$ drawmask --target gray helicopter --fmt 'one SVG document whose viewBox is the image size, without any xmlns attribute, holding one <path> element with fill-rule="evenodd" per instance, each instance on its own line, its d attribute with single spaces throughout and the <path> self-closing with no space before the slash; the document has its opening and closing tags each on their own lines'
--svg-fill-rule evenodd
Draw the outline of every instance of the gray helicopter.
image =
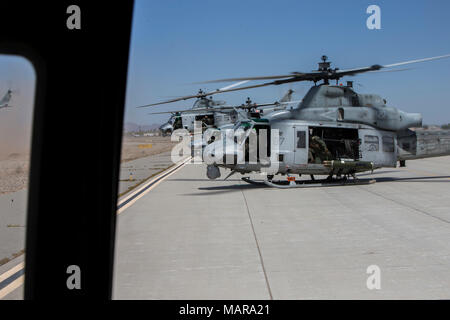
<svg viewBox="0 0 450 320">
<path fill-rule="evenodd" d="M 0 101 L 0 109 L 6 108 L 10 108 L 14 106 L 9 105 L 10 99 L 11 101 L 13 91 L 10 89 L 8 89 L 6 93 Z"/>
<path fill-rule="evenodd" d="M 213 100 L 211 96 L 208 99 L 209 92 L 207 95 L 201 88 L 196 95 L 185 96 L 172 99 L 165 101 L 139 106 L 136 108 L 143 108 L 161 105 L 195 98 L 197 98 L 191 109 L 180 111 L 161 112 L 151 113 L 152 114 L 172 114 L 168 121 L 159 127 L 159 130 L 163 136 L 171 135 L 174 130 L 181 129 L 186 129 L 191 132 L 193 131 L 194 121 L 201 121 L 205 127 L 211 127 L 214 123 L 214 113 L 212 112 L 214 107 L 224 105 L 224 101 Z M 249 80 L 243 80 L 220 89 L 213 90 L 214 94 L 220 93 L 223 90 L 229 90 L 235 87 L 237 87 L 245 83 L 249 82 Z"/>
<path fill-rule="evenodd" d="M 165 114 L 169 113 L 172 114 L 167 122 L 160 126 L 159 130 L 163 136 L 170 135 L 174 130 L 181 129 L 186 129 L 191 133 L 194 129 L 194 121 L 201 121 L 205 128 L 214 126 L 215 120 L 215 115 L 214 108 L 225 104 L 225 102 L 212 99 L 212 97 L 203 96 L 203 91 L 199 90 L 198 96 L 191 109 L 182 110 L 180 111 L 160 112 L 150 113 L 151 114 Z M 151 104 L 154 105 L 163 104 L 167 102 L 163 102 L 156 104 Z"/>
<path fill-rule="evenodd" d="M 226 106 L 224 101 L 218 101 L 206 96 L 202 90 L 199 91 L 196 101 L 191 109 L 163 112 L 148 113 L 151 115 L 168 113 L 172 114 L 168 121 L 160 126 L 159 130 L 163 136 L 170 135 L 174 130 L 181 129 L 185 129 L 192 133 L 194 132 L 194 126 L 195 122 L 200 122 L 202 127 L 203 131 L 209 128 L 215 128 L 220 129 L 233 128 L 234 124 L 240 121 L 252 118 L 257 118 L 264 114 L 279 110 L 285 110 L 289 105 L 297 103 L 299 101 L 292 101 L 293 90 L 289 89 L 285 95 L 280 100 L 273 103 L 255 104 L 248 97 L 244 104 L 237 106 Z M 145 107 L 174 102 L 174 99 L 168 102 L 163 102 L 141 107 Z M 177 101 L 190 98 L 190 96 L 175 99 Z M 226 89 L 232 87 L 230 86 L 219 90 Z M 240 82 L 232 86 L 244 83 Z"/>
<path fill-rule="evenodd" d="M 405 166 L 407 160 L 450 155 L 450 131 L 429 132 L 417 131 L 409 129 L 422 126 L 422 116 L 417 113 L 408 113 L 386 105 L 386 100 L 375 94 L 359 94 L 354 90 L 352 81 L 348 81 L 346 85 L 337 85 L 339 78 L 367 72 L 379 72 L 381 69 L 450 57 L 446 55 L 386 65 L 374 65 L 367 67 L 344 70 L 332 69 L 327 57 L 323 56 L 317 71 L 309 72 L 296 72 L 286 75 L 227 79 L 212 81 L 260 80 L 275 79 L 271 82 L 230 90 L 232 91 L 302 81 L 310 81 L 315 82 L 296 109 L 275 111 L 261 118 L 243 120 L 237 123 L 232 134 L 225 134 L 204 148 L 203 156 L 207 165 L 207 175 L 211 180 L 220 177 L 220 167 L 232 170 L 229 176 L 235 173 L 261 173 L 266 179 L 259 181 L 243 178 L 248 183 L 264 184 L 273 187 L 283 188 L 364 183 L 373 183 L 374 180 L 357 179 L 355 174 L 385 167 Z M 295 175 L 309 174 L 312 180 L 296 180 Z M 287 175 L 287 180 L 273 181 L 276 174 Z M 326 179 L 316 180 L 313 175 L 327 175 Z M 336 80 L 336 85 L 329 85 L 330 80 Z"/>
</svg>

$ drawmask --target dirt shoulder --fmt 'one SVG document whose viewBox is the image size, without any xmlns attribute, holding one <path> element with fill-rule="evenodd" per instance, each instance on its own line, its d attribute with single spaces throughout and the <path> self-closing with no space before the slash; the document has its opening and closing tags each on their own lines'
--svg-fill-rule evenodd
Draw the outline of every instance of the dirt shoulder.
<svg viewBox="0 0 450 320">
<path fill-rule="evenodd" d="M 29 153 L 9 153 L 11 154 L 1 157 L 0 158 L 0 194 L 5 194 L 15 192 L 26 188 L 28 184 L 29 158 Z M 122 146 L 121 161 L 123 163 L 133 160 L 170 151 L 176 143 L 170 141 L 170 137 L 124 137 Z"/>
<path fill-rule="evenodd" d="M 171 142 L 170 137 L 163 137 L 158 136 L 154 137 L 124 137 L 122 145 L 122 149 L 121 160 L 122 163 L 141 158 L 166 152 L 171 150 L 175 146 L 177 142 Z"/>
<path fill-rule="evenodd" d="M 4 194 L 18 191 L 27 187 L 28 182 L 29 160 L 29 153 L 12 153 L 5 157 L 0 159 L 0 194 Z"/>
</svg>

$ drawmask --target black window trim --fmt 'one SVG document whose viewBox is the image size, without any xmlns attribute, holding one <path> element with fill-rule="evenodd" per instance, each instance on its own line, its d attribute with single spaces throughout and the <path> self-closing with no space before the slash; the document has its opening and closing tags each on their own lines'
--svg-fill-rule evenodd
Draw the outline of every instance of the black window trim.
<svg viewBox="0 0 450 320">
<path fill-rule="evenodd" d="M 106 300 L 111 299 L 118 182 L 126 85 L 132 17 L 134 2 L 130 1 L 106 5 L 100 2 L 81 2 L 82 30 L 68 30 L 65 23 L 67 17 L 66 10 L 74 1 L 42 2 L 26 2 L 6 0 L 0 3 L 0 12 L 8 12 L 0 21 L 0 54 L 20 55 L 31 62 L 36 72 L 36 85 L 33 115 L 28 201 L 27 207 L 26 252 L 24 299 L 40 299 L 45 300 L 77 298 Z M 66 285 L 68 265 L 79 265 L 82 273 L 81 290 L 69 290 Z M 88 152 L 92 161 L 87 161 L 84 152 Z M 64 135 L 60 134 L 60 128 L 65 128 Z"/>
</svg>

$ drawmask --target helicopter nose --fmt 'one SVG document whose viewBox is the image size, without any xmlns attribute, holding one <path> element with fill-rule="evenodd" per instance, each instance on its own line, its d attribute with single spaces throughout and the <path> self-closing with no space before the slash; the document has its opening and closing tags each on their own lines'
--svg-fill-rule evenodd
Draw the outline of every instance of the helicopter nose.
<svg viewBox="0 0 450 320">
<path fill-rule="evenodd" d="M 238 155 L 234 152 L 227 152 L 229 153 L 225 153 L 222 158 L 222 163 L 225 164 L 229 165 L 233 165 L 237 164 L 238 159 Z"/>
<path fill-rule="evenodd" d="M 204 153 L 204 161 L 208 164 L 237 164 L 238 156 L 235 150 L 234 145 L 228 145 L 224 148 L 222 140 L 212 143 L 205 148 Z"/>
<path fill-rule="evenodd" d="M 218 163 L 218 159 L 221 159 L 223 155 L 221 148 L 219 148 L 218 142 L 214 142 L 205 147 L 203 154 L 203 158 L 206 163 L 206 164 L 210 165 Z"/>
</svg>

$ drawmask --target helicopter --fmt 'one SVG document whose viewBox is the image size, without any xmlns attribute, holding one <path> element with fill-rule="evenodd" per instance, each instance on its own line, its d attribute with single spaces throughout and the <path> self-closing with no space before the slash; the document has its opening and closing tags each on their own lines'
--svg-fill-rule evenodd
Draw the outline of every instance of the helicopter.
<svg viewBox="0 0 450 320">
<path fill-rule="evenodd" d="M 164 136 L 171 135 L 174 130 L 181 129 L 188 129 L 189 131 L 193 131 L 193 125 L 194 121 L 204 121 L 204 126 L 209 127 L 214 121 L 214 113 L 209 110 L 217 106 L 224 105 L 224 101 L 213 100 L 211 96 L 210 98 L 201 88 L 196 95 L 185 96 L 160 102 L 139 106 L 136 108 L 143 108 L 165 104 L 171 103 L 194 98 L 197 98 L 191 109 L 187 110 L 179 111 L 162 112 L 152 113 L 153 114 L 161 114 L 170 113 L 171 115 L 168 121 L 160 126 L 159 130 L 163 137 Z M 220 89 L 216 89 L 213 93 L 219 93 L 223 90 L 228 90 L 248 82 L 250 80 L 243 80 Z"/>
<path fill-rule="evenodd" d="M 382 69 L 415 63 L 446 58 L 450 55 L 408 61 L 387 65 L 374 65 L 367 67 L 342 70 L 332 67 L 327 57 L 323 55 L 317 71 L 309 72 L 295 72 L 285 75 L 225 79 L 209 81 L 213 82 L 247 80 L 275 80 L 263 84 L 231 89 L 231 91 L 302 81 L 311 81 L 315 84 L 310 88 L 297 108 L 272 112 L 260 119 L 248 119 L 240 121 L 234 126 L 234 133 L 222 135 L 203 149 L 203 159 L 207 164 L 207 177 L 212 180 L 221 177 L 220 168 L 230 169 L 231 173 L 225 179 L 234 174 L 260 173 L 266 178 L 261 181 L 243 177 L 244 182 L 280 188 L 289 188 L 372 183 L 376 180 L 359 180 L 355 173 L 368 172 L 384 167 L 405 166 L 407 160 L 450 155 L 450 131 L 445 131 L 432 133 L 416 131 L 409 129 L 422 126 L 422 116 L 418 113 L 408 113 L 387 105 L 387 101 L 376 94 L 359 94 L 354 90 L 352 81 L 348 81 L 346 85 L 338 85 L 338 81 L 343 77 L 369 72 L 378 72 Z M 297 180 L 295 176 L 303 174 L 310 175 L 310 180 Z M 272 180 L 276 174 L 287 175 L 287 180 Z M 315 180 L 314 175 L 326 175 L 326 179 Z M 336 85 L 331 85 L 329 80 L 336 80 Z"/>
<path fill-rule="evenodd" d="M 178 111 L 161 112 L 149 113 L 150 115 L 159 114 L 166 114 L 170 112 L 171 116 L 168 121 L 159 127 L 159 130 L 163 136 L 171 135 L 174 130 L 181 129 L 186 129 L 190 132 L 193 132 L 194 128 L 194 121 L 201 121 L 204 128 L 213 127 L 216 121 L 215 113 L 216 113 L 214 109 L 218 106 L 224 105 L 225 101 L 219 101 L 203 95 L 203 90 L 200 89 L 198 93 L 199 96 L 194 103 L 191 109 L 180 110 Z M 145 107 L 167 103 L 163 102 L 145 106 Z"/>
<path fill-rule="evenodd" d="M 163 136 L 171 135 L 174 130 L 181 129 L 185 129 L 192 134 L 194 131 L 194 125 L 195 121 L 200 122 L 202 127 L 203 131 L 209 128 L 216 128 L 221 129 L 232 128 L 236 122 L 253 117 L 260 117 L 263 113 L 267 113 L 272 111 L 285 109 L 289 105 L 299 101 L 291 101 L 293 92 L 290 88 L 281 99 L 272 103 L 257 104 L 252 102 L 248 96 L 244 104 L 237 106 L 225 106 L 225 101 L 218 101 L 206 96 L 202 90 L 199 91 L 198 96 L 191 109 L 163 112 L 148 113 L 151 115 L 168 113 L 172 114 L 168 121 L 158 128 Z M 145 107 L 174 102 L 173 99 L 168 102 L 163 102 L 140 107 Z M 245 82 L 240 82 L 232 86 L 235 86 Z M 183 97 L 174 100 L 178 101 L 185 97 Z M 229 86 L 219 90 L 230 88 Z M 239 111 L 244 109 L 245 112 Z"/>
<path fill-rule="evenodd" d="M 0 109 L 6 108 L 10 108 L 14 106 L 9 105 L 10 99 L 11 101 L 13 91 L 10 89 L 8 89 L 6 93 L 0 101 Z"/>
</svg>

